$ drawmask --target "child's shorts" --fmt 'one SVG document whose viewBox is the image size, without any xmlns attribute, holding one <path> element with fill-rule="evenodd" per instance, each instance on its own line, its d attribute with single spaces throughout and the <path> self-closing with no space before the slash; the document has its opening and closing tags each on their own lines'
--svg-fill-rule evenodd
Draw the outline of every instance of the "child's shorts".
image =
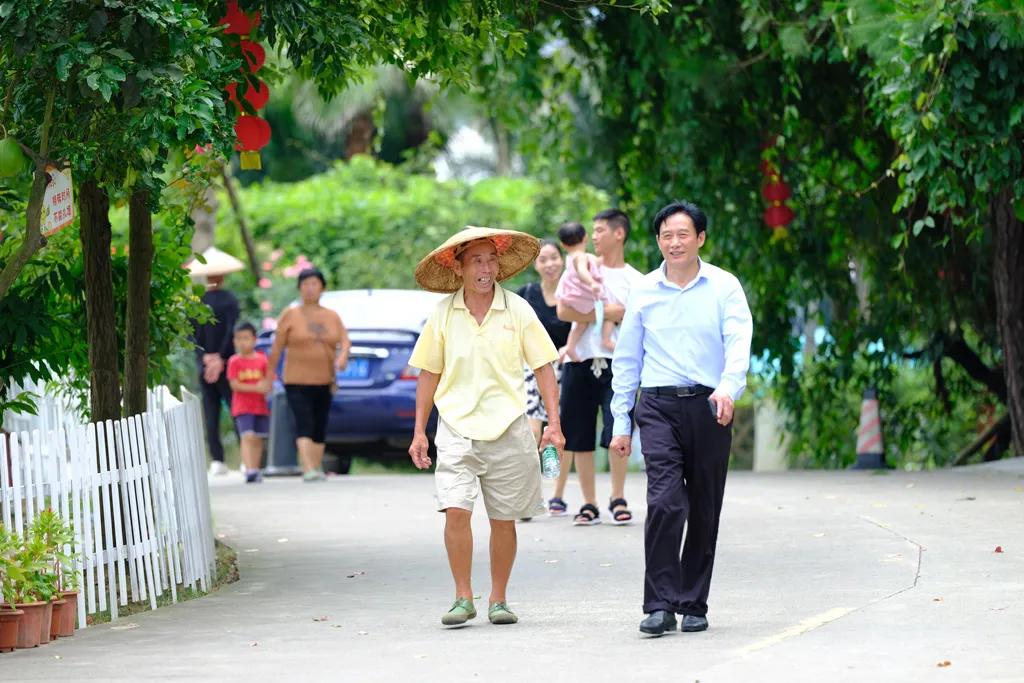
<svg viewBox="0 0 1024 683">
<path fill-rule="evenodd" d="M 269 415 L 241 414 L 235 417 L 235 422 L 237 430 L 240 436 L 249 435 L 265 438 L 269 435 Z"/>
</svg>

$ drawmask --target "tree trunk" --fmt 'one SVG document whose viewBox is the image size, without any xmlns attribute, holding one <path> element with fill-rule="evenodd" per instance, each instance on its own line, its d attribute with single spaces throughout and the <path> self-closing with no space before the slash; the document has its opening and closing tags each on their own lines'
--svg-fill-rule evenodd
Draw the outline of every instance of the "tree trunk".
<svg viewBox="0 0 1024 683">
<path fill-rule="evenodd" d="M 144 413 L 147 408 L 148 368 L 150 338 L 151 280 L 154 251 L 152 225 L 148 191 L 138 190 L 132 194 L 129 206 L 129 261 L 126 316 L 125 379 L 124 414 L 128 416 Z"/>
<path fill-rule="evenodd" d="M 495 152 L 496 156 L 495 169 L 497 175 L 509 175 L 512 171 L 512 160 L 511 145 L 507 128 L 496 119 L 491 119 L 490 124 L 495 140 Z"/>
<path fill-rule="evenodd" d="M 81 238 L 83 253 L 90 373 L 90 408 L 92 421 L 115 420 L 120 417 L 121 394 L 118 355 L 117 333 L 111 261 L 111 226 L 109 220 L 109 200 L 105 191 L 91 178 L 81 184 L 78 198 L 81 221 Z"/>
<path fill-rule="evenodd" d="M 363 112 L 356 116 L 352 121 L 345 145 L 345 159 L 349 159 L 358 154 L 371 154 L 373 150 L 373 143 L 376 130 L 371 113 Z"/>
<path fill-rule="evenodd" d="M 189 212 L 194 224 L 194 230 L 192 242 L 192 249 L 194 253 L 201 254 L 214 243 L 214 236 L 216 224 L 216 214 L 219 203 L 212 185 L 204 191 L 202 199 Z"/>
<path fill-rule="evenodd" d="M 250 270 L 255 282 L 259 283 L 260 277 L 259 264 L 254 242 L 248 230 L 241 204 L 232 180 L 225 165 L 221 169 L 222 180 L 237 221 L 250 264 Z"/>
<path fill-rule="evenodd" d="M 1014 196 L 1010 188 L 1005 188 L 993 199 L 994 261 L 993 274 L 998 316 L 998 328 L 1003 350 L 1008 412 L 1011 418 L 1013 450 L 1017 456 L 1024 456 L 1024 230 L 1021 222 L 1015 215 L 1013 205 Z"/>
</svg>

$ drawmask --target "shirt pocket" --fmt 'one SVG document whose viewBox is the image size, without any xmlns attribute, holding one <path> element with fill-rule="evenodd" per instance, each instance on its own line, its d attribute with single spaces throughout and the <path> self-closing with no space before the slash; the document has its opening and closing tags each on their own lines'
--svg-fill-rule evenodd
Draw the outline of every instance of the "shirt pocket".
<svg viewBox="0 0 1024 683">
<path fill-rule="evenodd" d="M 493 356 L 501 367 L 519 367 L 523 365 L 523 358 L 520 338 L 511 322 L 498 323 L 488 334 L 479 337 L 482 347 L 479 351 Z"/>
</svg>

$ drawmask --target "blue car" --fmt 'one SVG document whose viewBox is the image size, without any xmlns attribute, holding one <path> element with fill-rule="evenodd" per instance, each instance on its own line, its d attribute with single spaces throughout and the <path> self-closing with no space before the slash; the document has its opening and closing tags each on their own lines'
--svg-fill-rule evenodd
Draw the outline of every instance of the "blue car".
<svg viewBox="0 0 1024 683">
<path fill-rule="evenodd" d="M 337 373 L 338 392 L 333 397 L 326 432 L 327 452 L 335 457 L 325 458 L 325 466 L 345 474 L 349 470 L 352 455 L 379 457 L 406 457 L 415 422 L 415 398 L 418 370 L 407 365 L 413 348 L 429 313 L 444 295 L 418 290 L 361 289 L 324 292 L 320 304 L 337 312 L 348 330 L 352 345 L 349 361 L 345 371 Z M 273 341 L 273 332 L 262 334 L 256 347 L 268 355 Z M 432 443 L 437 419 L 435 410 L 427 426 Z M 274 393 L 284 390 L 279 379 Z M 280 378 L 284 358 L 276 371 Z"/>
</svg>

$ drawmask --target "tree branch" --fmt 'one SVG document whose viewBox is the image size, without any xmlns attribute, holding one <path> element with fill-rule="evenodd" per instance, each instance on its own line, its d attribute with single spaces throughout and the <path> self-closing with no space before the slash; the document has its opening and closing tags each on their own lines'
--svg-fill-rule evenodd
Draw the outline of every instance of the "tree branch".
<svg viewBox="0 0 1024 683">
<path fill-rule="evenodd" d="M 26 211 L 26 232 L 23 242 L 14 256 L 4 267 L 0 275 L 0 300 L 4 297 L 31 258 L 46 242 L 40 230 L 42 204 L 49 178 L 45 168 L 45 158 L 48 152 L 49 138 L 55 94 L 55 89 L 51 89 L 48 96 L 42 128 L 40 152 L 38 156 L 33 153 L 35 166 L 33 182 Z"/>
<path fill-rule="evenodd" d="M 957 454 L 952 464 L 954 467 L 963 465 L 973 455 L 988 443 L 994 436 L 999 435 L 997 439 L 1002 437 L 1003 432 L 1008 431 L 1010 427 L 1010 417 L 1008 413 L 999 420 L 994 423 L 980 436 L 973 442 Z"/>
<path fill-rule="evenodd" d="M 959 364 L 968 374 L 972 379 L 983 384 L 1005 404 L 1007 400 L 1007 391 L 1005 378 L 999 369 L 990 368 L 966 342 L 961 336 L 953 337 L 946 335 L 942 341 L 942 354 Z"/>
</svg>

